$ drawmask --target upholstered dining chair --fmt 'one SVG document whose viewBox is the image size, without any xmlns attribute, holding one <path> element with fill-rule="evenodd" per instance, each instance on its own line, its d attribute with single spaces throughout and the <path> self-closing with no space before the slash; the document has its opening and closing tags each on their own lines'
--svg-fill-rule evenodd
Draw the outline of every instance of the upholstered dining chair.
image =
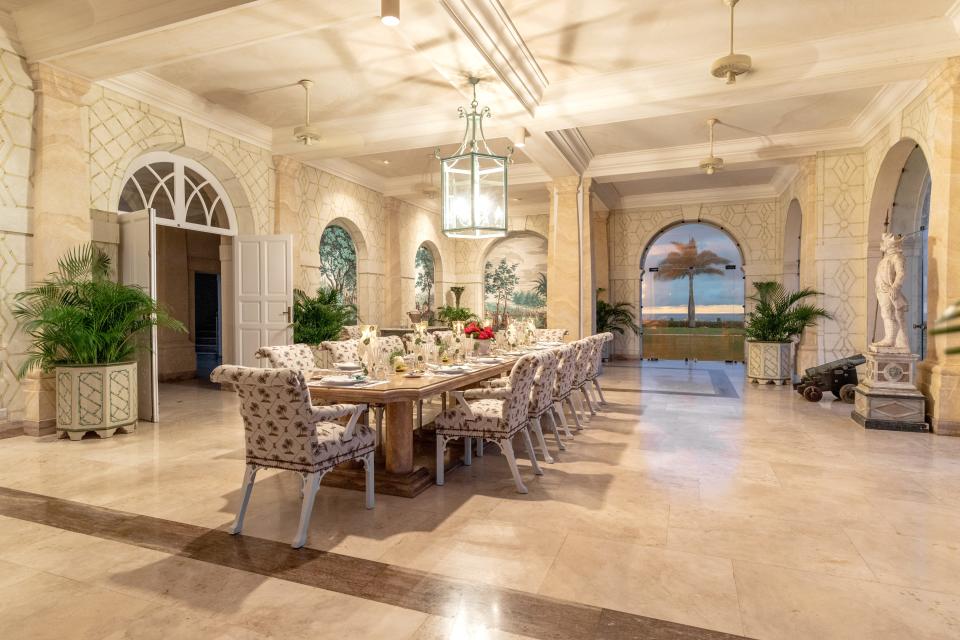
<svg viewBox="0 0 960 640">
<path fill-rule="evenodd" d="M 211 375 L 212 382 L 233 384 L 240 399 L 240 412 L 244 422 L 246 467 L 242 488 L 241 503 L 230 533 L 239 535 L 252 492 L 256 474 L 260 469 L 269 468 L 295 471 L 302 475 L 302 504 L 298 529 L 292 545 L 295 549 L 305 544 L 315 497 L 323 476 L 337 465 L 350 460 L 361 459 L 365 468 L 366 509 L 374 508 L 374 433 L 366 425 L 358 424 L 358 419 L 366 409 L 365 405 L 347 405 L 313 406 L 302 373 L 292 369 L 265 369 L 223 365 L 216 368 Z M 350 418 L 345 426 L 331 421 L 339 418 Z"/>
<path fill-rule="evenodd" d="M 381 336 L 378 340 L 378 345 L 382 354 L 389 355 L 397 351 L 404 353 L 407 352 L 403 341 L 400 336 Z"/>
<path fill-rule="evenodd" d="M 359 340 L 362 336 L 362 330 L 361 325 L 344 325 L 341 330 L 341 339 L 346 340 Z"/>
<path fill-rule="evenodd" d="M 576 363 L 576 373 L 572 387 L 574 393 L 570 397 L 575 407 L 584 414 L 586 420 L 588 410 L 590 416 L 597 415 L 586 389 L 587 381 L 592 365 L 596 343 L 593 335 L 579 340 L 574 343 L 578 347 Z"/>
<path fill-rule="evenodd" d="M 283 368 L 303 371 L 317 368 L 316 359 L 310 346 L 306 344 L 294 344 L 290 345 L 263 346 L 258 349 L 254 356 L 267 360 L 271 368 Z"/>
<path fill-rule="evenodd" d="M 356 362 L 358 359 L 358 349 L 359 339 L 348 339 L 350 340 L 332 341 L 325 341 L 321 343 L 322 347 L 331 353 L 332 362 Z"/>
<path fill-rule="evenodd" d="M 562 342 L 569 331 L 566 329 L 541 329 L 539 328 L 534 330 L 535 337 L 538 342 Z"/>
<path fill-rule="evenodd" d="M 611 332 L 606 332 L 595 336 L 597 343 L 589 372 L 587 378 L 587 382 L 592 385 L 597 394 L 599 405 L 607 405 L 602 388 L 599 382 L 599 377 L 602 365 L 603 349 L 605 344 L 613 341 L 614 336 Z"/>
<path fill-rule="evenodd" d="M 462 391 L 452 392 L 458 404 L 442 413 L 435 419 L 437 468 L 436 484 L 444 485 L 444 456 L 447 442 L 457 438 L 464 438 L 464 464 L 471 465 L 472 438 L 497 443 L 506 458 L 518 493 L 524 494 L 529 492 L 521 479 L 511 440 L 518 432 L 522 433 L 535 475 L 542 475 L 530 438 L 528 414 L 531 391 L 539 364 L 539 357 L 531 353 L 520 358 L 514 365 L 510 375 L 509 392 L 502 398 L 487 398 L 468 402 Z"/>
<path fill-rule="evenodd" d="M 571 399 L 574 382 L 576 378 L 578 357 L 582 346 L 577 342 L 573 342 L 553 350 L 558 354 L 559 364 L 553 392 L 553 415 L 564 429 L 567 436 L 571 437 L 562 405 L 566 403 L 571 410 L 577 429 L 582 429 L 579 417 Z"/>
<path fill-rule="evenodd" d="M 546 445 L 543 430 L 543 419 L 548 419 L 559 449 L 564 451 L 566 447 L 560 437 L 556 421 L 552 415 L 553 393 L 558 367 L 558 356 L 553 350 L 546 350 L 536 353 L 539 363 L 530 395 L 528 413 L 530 428 L 537 437 L 544 461 L 548 463 L 554 462 Z M 489 386 L 464 391 L 465 399 L 504 398 L 510 393 L 509 377 L 493 380 Z"/>
</svg>

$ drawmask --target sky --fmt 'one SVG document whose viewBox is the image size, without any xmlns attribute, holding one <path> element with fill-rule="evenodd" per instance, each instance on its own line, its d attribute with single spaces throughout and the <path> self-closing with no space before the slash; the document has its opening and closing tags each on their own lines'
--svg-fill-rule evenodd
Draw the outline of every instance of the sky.
<svg viewBox="0 0 960 640">
<path fill-rule="evenodd" d="M 505 258 L 509 264 L 519 263 L 518 274 L 520 281 L 518 291 L 530 290 L 536 286 L 538 274 L 547 272 L 547 244 L 544 238 L 531 235 L 523 235 L 508 238 L 497 243 L 491 250 L 486 259 L 496 267 L 501 258 Z"/>
<path fill-rule="evenodd" d="M 692 236 L 696 240 L 699 251 L 710 250 L 736 265 L 739 269 L 727 271 L 722 276 L 704 275 L 694 278 L 694 294 L 698 316 L 706 316 L 741 312 L 744 299 L 744 285 L 740 254 L 736 246 L 726 233 L 710 225 L 691 223 L 672 228 L 656 239 L 648 251 L 644 268 L 657 267 L 674 248 L 672 242 L 687 243 Z M 688 283 L 686 279 L 670 281 L 656 280 L 653 273 L 646 273 L 643 280 L 643 298 L 644 312 L 648 314 L 668 314 L 685 316 L 688 298 Z"/>
</svg>

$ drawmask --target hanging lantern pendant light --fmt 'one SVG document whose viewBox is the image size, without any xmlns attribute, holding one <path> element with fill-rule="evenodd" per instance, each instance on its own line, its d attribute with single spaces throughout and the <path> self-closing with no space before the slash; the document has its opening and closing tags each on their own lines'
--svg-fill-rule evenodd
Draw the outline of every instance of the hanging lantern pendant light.
<svg viewBox="0 0 960 640">
<path fill-rule="evenodd" d="M 479 239 L 505 236 L 507 232 L 508 166 L 513 149 L 508 147 L 508 155 L 497 155 L 490 150 L 485 140 L 483 130 L 483 119 L 491 116 L 488 106 L 478 110 L 476 89 L 479 79 L 472 77 L 468 79 L 472 87 L 473 98 L 468 112 L 462 107 L 458 109 L 460 117 L 466 120 L 464 138 L 456 154 L 443 158 L 437 148 L 435 155 L 441 164 L 442 224 L 443 233 L 449 237 Z"/>
</svg>

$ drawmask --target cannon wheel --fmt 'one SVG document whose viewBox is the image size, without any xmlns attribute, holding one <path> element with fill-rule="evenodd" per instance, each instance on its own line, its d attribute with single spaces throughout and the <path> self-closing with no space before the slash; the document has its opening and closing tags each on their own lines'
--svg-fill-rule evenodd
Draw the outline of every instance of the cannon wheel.
<svg viewBox="0 0 960 640">
<path fill-rule="evenodd" d="M 811 402 L 818 402 L 822 399 L 823 393 L 819 388 L 815 386 L 811 386 L 804 390 L 803 394 L 805 399 Z"/>
<path fill-rule="evenodd" d="M 849 404 L 853 404 L 855 400 L 856 393 L 855 392 L 857 385 L 851 384 L 847 384 L 841 387 L 839 396 L 841 400 L 845 403 Z"/>
</svg>

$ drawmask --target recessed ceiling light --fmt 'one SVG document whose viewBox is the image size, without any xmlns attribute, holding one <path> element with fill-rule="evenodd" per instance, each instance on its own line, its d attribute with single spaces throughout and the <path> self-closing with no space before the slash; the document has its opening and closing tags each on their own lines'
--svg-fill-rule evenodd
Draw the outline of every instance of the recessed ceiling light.
<svg viewBox="0 0 960 640">
<path fill-rule="evenodd" d="M 518 197 L 513 197 L 512 200 L 513 201 L 517 202 L 522 201 L 522 198 Z"/>
<path fill-rule="evenodd" d="M 381 0 L 381 20 L 383 24 L 392 27 L 400 24 L 400 0 Z"/>
<path fill-rule="evenodd" d="M 389 165 L 391 160 L 385 159 L 383 161 L 382 159 L 382 164 L 387 165 Z"/>
</svg>

